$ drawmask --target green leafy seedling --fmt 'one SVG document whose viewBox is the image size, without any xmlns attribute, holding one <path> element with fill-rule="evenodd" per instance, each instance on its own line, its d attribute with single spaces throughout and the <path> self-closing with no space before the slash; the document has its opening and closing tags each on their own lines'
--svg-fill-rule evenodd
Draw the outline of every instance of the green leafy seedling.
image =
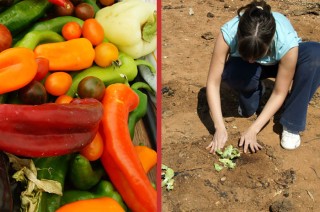
<svg viewBox="0 0 320 212">
<path fill-rule="evenodd" d="M 163 174 L 164 178 L 161 183 L 161 187 L 167 186 L 166 187 L 166 188 L 169 192 L 169 190 L 173 190 L 174 186 L 173 187 L 174 180 L 173 178 L 175 174 L 174 171 L 174 170 L 163 164 L 162 164 L 161 168 L 163 171 L 162 176 Z"/>
</svg>

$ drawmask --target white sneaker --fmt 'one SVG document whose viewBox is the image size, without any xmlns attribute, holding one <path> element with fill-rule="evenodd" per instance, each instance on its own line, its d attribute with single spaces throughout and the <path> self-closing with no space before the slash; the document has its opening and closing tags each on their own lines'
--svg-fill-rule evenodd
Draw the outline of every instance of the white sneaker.
<svg viewBox="0 0 320 212">
<path fill-rule="evenodd" d="M 284 128 L 282 134 L 281 142 L 281 146 L 285 149 L 289 150 L 293 150 L 299 147 L 301 142 L 301 141 L 299 133 L 293 132 L 288 131 L 286 128 Z"/>
</svg>

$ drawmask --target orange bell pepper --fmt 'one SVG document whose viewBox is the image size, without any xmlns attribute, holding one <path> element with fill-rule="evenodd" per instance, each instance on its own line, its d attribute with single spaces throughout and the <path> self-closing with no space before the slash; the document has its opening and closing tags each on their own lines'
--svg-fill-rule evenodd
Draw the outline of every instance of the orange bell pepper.
<svg viewBox="0 0 320 212">
<path fill-rule="evenodd" d="M 49 70 L 54 71 L 76 71 L 88 68 L 92 66 L 94 60 L 95 54 L 94 48 L 89 40 L 85 38 L 79 38 L 66 41 L 53 43 L 49 43 L 38 45 L 34 50 L 36 57 L 41 57 L 49 59 Z"/>
<path fill-rule="evenodd" d="M 32 50 L 25 48 L 16 47 L 14 48 L 10 48 L 5 50 L 0 53 L 0 94 L 3 94 L 12 91 L 16 90 L 23 87 L 33 80 L 36 74 L 37 70 L 37 64 L 35 60 L 35 56 Z"/>
<path fill-rule="evenodd" d="M 137 153 L 143 167 L 146 173 L 148 173 L 157 163 L 157 152 L 154 150 L 146 146 L 135 146 L 135 150 Z"/>
<path fill-rule="evenodd" d="M 130 136 L 128 121 L 129 112 L 135 109 L 139 103 L 139 97 L 129 86 L 120 83 L 116 83 L 108 86 L 102 101 L 103 105 L 104 113 L 102 120 L 102 129 L 104 141 L 104 150 L 100 159 L 111 181 L 118 191 L 129 208 L 134 212 L 157 212 L 157 194 L 146 174 L 136 152 Z"/>
<path fill-rule="evenodd" d="M 117 201 L 111 198 L 107 197 L 101 197 L 103 198 L 98 198 L 82 200 L 77 201 L 69 203 L 59 208 L 56 212 L 124 212 L 124 210 Z"/>
</svg>

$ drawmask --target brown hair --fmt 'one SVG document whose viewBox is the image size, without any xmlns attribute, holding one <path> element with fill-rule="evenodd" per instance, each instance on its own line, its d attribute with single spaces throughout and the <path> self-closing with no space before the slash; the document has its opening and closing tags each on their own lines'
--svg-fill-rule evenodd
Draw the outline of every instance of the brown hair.
<svg viewBox="0 0 320 212">
<path fill-rule="evenodd" d="M 242 58 L 246 60 L 255 60 L 264 56 L 268 50 L 270 44 L 271 44 L 276 28 L 275 20 L 271 12 L 271 8 L 264 0 L 258 1 L 255 0 L 251 3 L 238 9 L 239 22 L 237 34 L 238 42 L 238 51 Z"/>
</svg>

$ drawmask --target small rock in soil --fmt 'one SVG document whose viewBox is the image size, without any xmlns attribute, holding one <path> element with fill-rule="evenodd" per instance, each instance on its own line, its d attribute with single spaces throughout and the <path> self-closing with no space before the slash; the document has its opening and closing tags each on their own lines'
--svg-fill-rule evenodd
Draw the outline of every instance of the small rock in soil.
<svg viewBox="0 0 320 212">
<path fill-rule="evenodd" d="M 210 40 L 215 38 L 214 37 L 212 33 L 213 32 L 207 32 L 205 33 L 201 36 L 201 37 L 206 40 Z"/>
<path fill-rule="evenodd" d="M 294 211 L 293 209 L 294 209 L 293 205 L 290 200 L 286 199 L 282 199 L 284 200 L 279 200 L 273 203 L 272 204 L 270 207 L 270 212 L 279 212 Z"/>
<path fill-rule="evenodd" d="M 207 15 L 208 18 L 213 18 L 214 16 L 214 14 L 210 12 L 208 12 Z"/>
</svg>

